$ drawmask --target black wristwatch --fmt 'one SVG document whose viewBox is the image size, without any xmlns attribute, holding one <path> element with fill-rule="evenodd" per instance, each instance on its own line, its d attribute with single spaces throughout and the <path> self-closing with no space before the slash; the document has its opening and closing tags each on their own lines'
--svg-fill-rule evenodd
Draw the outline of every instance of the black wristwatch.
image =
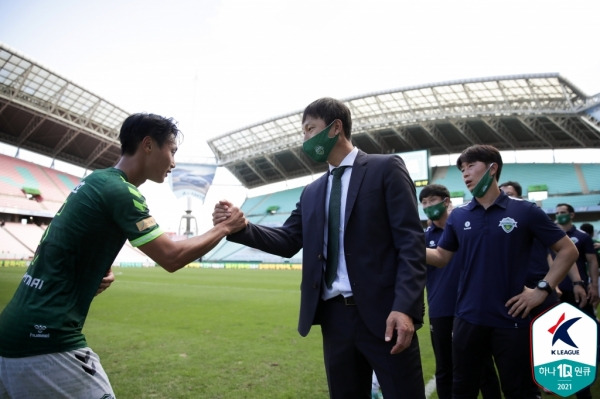
<svg viewBox="0 0 600 399">
<path fill-rule="evenodd" d="M 585 281 L 583 280 L 579 280 L 581 281 L 575 281 L 571 284 L 573 284 L 573 286 L 579 285 L 583 287 L 585 287 Z"/>
<path fill-rule="evenodd" d="M 546 291 L 549 295 L 552 294 L 553 290 L 552 288 L 546 280 L 541 280 L 539 281 L 538 282 L 536 288 Z"/>
</svg>

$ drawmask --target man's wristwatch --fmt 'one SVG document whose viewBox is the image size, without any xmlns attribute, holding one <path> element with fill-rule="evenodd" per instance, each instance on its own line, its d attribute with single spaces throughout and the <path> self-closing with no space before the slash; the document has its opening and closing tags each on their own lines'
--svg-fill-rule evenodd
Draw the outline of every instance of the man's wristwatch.
<svg viewBox="0 0 600 399">
<path fill-rule="evenodd" d="M 538 281 L 536 288 L 542 290 L 546 291 L 549 295 L 552 294 L 553 290 L 549 283 L 545 280 L 542 280 Z"/>
<path fill-rule="evenodd" d="M 585 287 L 585 281 L 583 280 L 579 280 L 581 281 L 573 281 L 573 286 L 579 285 L 583 287 Z"/>
</svg>

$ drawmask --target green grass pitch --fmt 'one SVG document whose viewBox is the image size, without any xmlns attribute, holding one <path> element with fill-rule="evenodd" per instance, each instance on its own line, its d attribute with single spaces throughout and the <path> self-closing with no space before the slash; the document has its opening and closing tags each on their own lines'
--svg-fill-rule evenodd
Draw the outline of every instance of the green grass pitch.
<svg viewBox="0 0 600 399">
<path fill-rule="evenodd" d="M 286 398 L 327 398 L 327 387 L 322 360 L 320 328 L 316 325 L 306 339 L 296 332 L 300 293 L 299 289 L 301 276 L 299 271 L 271 270 L 186 269 L 170 274 L 159 268 L 114 268 L 116 283 L 93 301 L 84 331 L 89 345 L 100 357 L 118 398 L 212 398 L 216 399 L 233 398 L 281 399 Z M 0 310 L 7 303 L 21 279 L 25 268 L 1 267 L 0 272 Z M 424 376 L 427 381 L 433 377 L 435 367 L 427 324 L 419 332 Z M 600 392 L 595 382 L 593 393 Z M 434 392 L 430 398 L 438 398 Z"/>
</svg>

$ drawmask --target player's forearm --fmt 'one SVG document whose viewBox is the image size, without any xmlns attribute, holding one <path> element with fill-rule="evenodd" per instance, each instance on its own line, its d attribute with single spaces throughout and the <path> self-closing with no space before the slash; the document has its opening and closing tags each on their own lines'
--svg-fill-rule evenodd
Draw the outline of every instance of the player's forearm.
<svg viewBox="0 0 600 399">
<path fill-rule="evenodd" d="M 570 268 L 568 272 L 568 276 L 572 282 L 581 281 L 582 281 L 576 262 Z"/>
<path fill-rule="evenodd" d="M 426 248 L 426 264 L 434 266 L 440 268 L 444 267 L 448 263 L 448 259 L 445 259 L 445 258 L 439 248 Z"/>
<path fill-rule="evenodd" d="M 590 278 L 590 286 L 594 288 L 597 292 L 598 290 L 599 266 L 595 255 L 596 254 L 592 254 L 592 256 L 588 258 L 589 271 L 588 271 Z"/>
<path fill-rule="evenodd" d="M 215 247 L 230 232 L 220 225 L 216 225 L 204 234 L 190 238 L 189 239 L 176 242 L 180 249 L 174 253 L 172 259 L 161 265 L 166 270 L 170 272 L 174 272 L 199 259 Z"/>
<path fill-rule="evenodd" d="M 202 235 L 179 241 L 174 241 L 165 234 L 163 234 L 148 243 L 138 247 L 141 250 L 159 265 L 169 272 L 174 272 L 203 256 L 217 245 L 221 239 L 231 232 L 231 229 L 222 224 L 213 227 Z"/>
<path fill-rule="evenodd" d="M 570 269 L 573 265 L 573 263 L 577 256 L 577 250 L 573 253 L 570 248 L 565 249 L 565 250 L 558 252 L 553 262 L 552 266 L 545 277 L 545 280 L 549 283 L 551 287 L 555 288 L 566 276 L 569 273 Z"/>
</svg>

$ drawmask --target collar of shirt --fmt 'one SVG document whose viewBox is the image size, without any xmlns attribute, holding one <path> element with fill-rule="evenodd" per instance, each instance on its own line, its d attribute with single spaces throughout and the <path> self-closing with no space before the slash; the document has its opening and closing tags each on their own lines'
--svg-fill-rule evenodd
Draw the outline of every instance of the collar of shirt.
<svg viewBox="0 0 600 399">
<path fill-rule="evenodd" d="M 426 231 L 443 231 L 444 229 L 438 226 L 433 223 L 427 227 Z"/>
<path fill-rule="evenodd" d="M 492 205 L 493 206 L 498 206 L 504 209 L 505 209 L 507 208 L 507 204 L 510 199 L 505 193 L 501 191 L 499 196 L 497 197 Z M 476 200 L 474 197 L 470 202 L 465 205 L 465 208 L 471 211 L 473 210 L 477 207 L 483 207 Z"/>
<path fill-rule="evenodd" d="M 352 167 L 358 153 L 358 150 L 355 146 L 352 151 L 346 155 L 346 156 L 342 161 L 338 167 L 341 166 L 347 166 Z M 336 168 L 330 164 L 329 165 L 329 173 L 331 174 L 332 170 Z"/>
</svg>

